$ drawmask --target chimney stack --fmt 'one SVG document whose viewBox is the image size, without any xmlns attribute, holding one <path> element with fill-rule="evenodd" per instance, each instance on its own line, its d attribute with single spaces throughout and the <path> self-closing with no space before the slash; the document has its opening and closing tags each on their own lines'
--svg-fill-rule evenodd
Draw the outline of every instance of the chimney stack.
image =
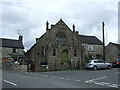
<svg viewBox="0 0 120 90">
<path fill-rule="evenodd" d="M 75 25 L 73 23 L 73 32 L 75 32 Z"/>
<path fill-rule="evenodd" d="M 76 31 L 76 34 L 79 35 L 79 31 Z"/>
<path fill-rule="evenodd" d="M 46 27 L 46 32 L 49 28 L 49 24 L 47 20 Z"/>
<path fill-rule="evenodd" d="M 24 36 L 19 35 L 19 41 L 21 41 L 22 43 L 23 37 Z"/>
<path fill-rule="evenodd" d="M 39 38 L 36 38 L 36 42 L 38 42 Z"/>
</svg>

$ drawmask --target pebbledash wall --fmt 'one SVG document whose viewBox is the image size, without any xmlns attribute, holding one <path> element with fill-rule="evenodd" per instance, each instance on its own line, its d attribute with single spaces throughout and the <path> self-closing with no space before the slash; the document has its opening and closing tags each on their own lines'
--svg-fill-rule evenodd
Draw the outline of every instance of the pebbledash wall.
<svg viewBox="0 0 120 90">
<path fill-rule="evenodd" d="M 92 44 L 84 44 L 83 46 L 85 51 L 85 55 L 86 55 L 90 54 L 92 57 L 92 59 L 102 59 L 103 47 L 102 45 Z M 89 46 L 93 47 L 89 50 Z"/>
</svg>

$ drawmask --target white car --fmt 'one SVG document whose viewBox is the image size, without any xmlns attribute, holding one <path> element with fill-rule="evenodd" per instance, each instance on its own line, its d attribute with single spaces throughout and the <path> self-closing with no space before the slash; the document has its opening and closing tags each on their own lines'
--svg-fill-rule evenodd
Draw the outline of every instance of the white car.
<svg viewBox="0 0 120 90">
<path fill-rule="evenodd" d="M 111 63 L 108 63 L 102 60 L 90 60 L 85 66 L 86 69 L 93 69 L 94 70 L 106 68 L 111 69 L 112 65 Z"/>
</svg>

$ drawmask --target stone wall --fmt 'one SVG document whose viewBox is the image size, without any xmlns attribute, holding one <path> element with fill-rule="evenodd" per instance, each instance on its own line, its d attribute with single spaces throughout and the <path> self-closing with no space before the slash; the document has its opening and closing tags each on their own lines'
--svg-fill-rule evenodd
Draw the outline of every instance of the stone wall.
<svg viewBox="0 0 120 90">
<path fill-rule="evenodd" d="M 120 54 L 120 50 L 119 50 L 114 46 L 111 44 L 110 45 L 106 47 L 105 52 L 106 50 L 106 61 L 109 62 L 115 61 L 119 54 Z"/>
<path fill-rule="evenodd" d="M 10 65 L 12 64 L 3 64 L 2 69 L 4 70 L 17 71 L 23 72 L 27 72 L 27 65 L 22 65 L 14 64 Z"/>
</svg>

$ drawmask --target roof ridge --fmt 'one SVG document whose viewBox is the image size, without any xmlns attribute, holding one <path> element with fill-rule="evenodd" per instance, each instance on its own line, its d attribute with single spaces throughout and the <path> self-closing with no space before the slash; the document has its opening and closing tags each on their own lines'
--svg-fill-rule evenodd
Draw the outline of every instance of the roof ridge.
<svg viewBox="0 0 120 90">
<path fill-rule="evenodd" d="M 84 35 L 78 35 L 81 36 L 85 36 L 92 37 L 96 37 L 96 36 Z"/>
<path fill-rule="evenodd" d="M 120 44 L 116 43 L 110 42 L 111 44 L 120 45 Z"/>
<path fill-rule="evenodd" d="M 20 40 L 14 39 L 4 38 L 0 38 L 0 39 L 9 40 L 15 41 L 19 41 Z"/>
<path fill-rule="evenodd" d="M 0 46 L 1 47 L 16 48 L 20 48 L 24 49 L 24 47 L 22 41 L 14 39 L 1 38 L 0 39 L 1 41 L 2 39 L 2 44 Z"/>
<path fill-rule="evenodd" d="M 95 36 L 91 36 L 83 35 L 79 35 L 79 39 L 82 43 L 93 44 L 97 44 L 102 45 L 102 41 L 100 40 Z"/>
</svg>

